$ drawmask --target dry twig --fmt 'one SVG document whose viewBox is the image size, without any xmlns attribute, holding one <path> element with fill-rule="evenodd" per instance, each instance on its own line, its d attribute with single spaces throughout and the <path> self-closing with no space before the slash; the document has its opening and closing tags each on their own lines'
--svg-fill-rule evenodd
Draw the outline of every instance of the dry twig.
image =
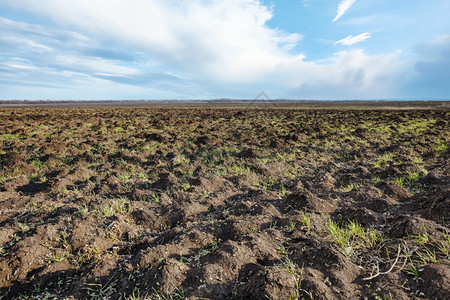
<svg viewBox="0 0 450 300">
<path fill-rule="evenodd" d="M 374 275 L 367 277 L 363 278 L 364 282 L 365 281 L 371 280 L 381 275 L 385 275 L 391 272 L 394 268 L 398 261 L 400 257 L 401 249 L 400 244 L 398 247 L 398 253 L 396 258 L 393 264 L 388 271 L 384 272 L 379 272 L 379 265 L 377 262 L 376 268 L 376 272 Z"/>
</svg>

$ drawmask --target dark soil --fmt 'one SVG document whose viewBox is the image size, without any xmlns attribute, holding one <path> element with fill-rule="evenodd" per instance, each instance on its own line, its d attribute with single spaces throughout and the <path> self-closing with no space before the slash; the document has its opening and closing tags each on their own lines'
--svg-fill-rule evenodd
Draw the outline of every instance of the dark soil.
<svg viewBox="0 0 450 300">
<path fill-rule="evenodd" d="M 449 110 L 381 110 L 317 109 L 299 110 L 294 107 L 272 109 L 244 108 L 213 109 L 209 108 L 91 107 L 36 108 L 1 108 L 0 116 L 0 299 L 447 299 L 450 292 L 450 249 Z"/>
</svg>

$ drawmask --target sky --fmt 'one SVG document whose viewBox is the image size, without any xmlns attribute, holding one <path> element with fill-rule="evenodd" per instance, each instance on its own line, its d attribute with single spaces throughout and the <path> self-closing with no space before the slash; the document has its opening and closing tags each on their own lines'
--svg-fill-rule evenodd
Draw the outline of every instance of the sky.
<svg viewBox="0 0 450 300">
<path fill-rule="evenodd" d="M 163 99 L 210 99 L 225 98 L 254 99 L 262 90 L 273 99 L 393 99 L 408 100 L 417 99 L 450 100 L 450 0 L 444 0 L 271 0 L 13 0 L 0 0 L 0 99 L 76 99 L 80 100 Z"/>
</svg>

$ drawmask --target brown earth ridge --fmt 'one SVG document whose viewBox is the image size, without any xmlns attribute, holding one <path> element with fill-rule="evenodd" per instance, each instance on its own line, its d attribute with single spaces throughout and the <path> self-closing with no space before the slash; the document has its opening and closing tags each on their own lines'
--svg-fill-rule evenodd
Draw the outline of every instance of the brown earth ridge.
<svg viewBox="0 0 450 300">
<path fill-rule="evenodd" d="M 288 107 L 242 107 L 216 108 L 200 105 L 196 107 L 58 107 L 0 108 L 0 299 L 447 299 L 450 292 L 450 251 L 449 109 L 382 110 L 326 109 L 296 109 L 295 104 Z"/>
</svg>

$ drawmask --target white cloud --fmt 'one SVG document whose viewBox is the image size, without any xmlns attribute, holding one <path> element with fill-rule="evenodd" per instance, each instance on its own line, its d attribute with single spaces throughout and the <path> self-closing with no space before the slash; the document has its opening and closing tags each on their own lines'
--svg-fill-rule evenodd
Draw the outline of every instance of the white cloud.
<svg viewBox="0 0 450 300">
<path fill-rule="evenodd" d="M 261 74 L 274 68 L 278 62 L 302 37 L 298 34 L 289 34 L 266 26 L 266 22 L 272 18 L 273 14 L 270 8 L 255 0 L 231 0 L 227 1 L 215 0 L 170 1 L 156 0 L 99 0 L 95 1 L 85 0 L 74 1 L 70 0 L 43 0 L 38 3 L 32 0 L 17 0 L 9 5 L 46 16 L 70 30 L 80 31 L 93 38 L 116 44 L 125 44 L 145 53 L 150 60 L 163 61 L 167 67 L 190 73 L 193 69 L 205 76 L 223 80 L 244 82 L 253 80 Z"/>
<path fill-rule="evenodd" d="M 356 1 L 357 0 L 342 0 L 342 1 L 339 5 L 337 10 L 337 14 L 335 18 L 334 18 L 332 22 L 335 22 L 341 18 L 346 12 Z"/>
<path fill-rule="evenodd" d="M 334 99 L 363 98 L 385 98 L 390 95 L 394 95 L 396 91 L 395 83 L 401 78 L 404 67 L 399 61 L 399 57 L 398 53 L 376 56 L 369 56 L 361 50 L 353 51 L 341 51 L 336 53 L 329 59 L 320 63 L 309 62 L 300 57 L 284 62 L 272 77 L 283 83 L 285 89 L 289 91 L 285 96 L 291 98 Z"/>
<path fill-rule="evenodd" d="M 335 45 L 340 44 L 346 46 L 354 45 L 355 44 L 365 40 L 371 38 L 372 34 L 367 32 L 356 36 L 350 35 L 345 38 L 338 41 L 333 44 Z"/>
<path fill-rule="evenodd" d="M 269 92 L 289 90 L 287 97 L 298 98 L 312 94 L 314 89 L 329 98 L 342 98 L 351 91 L 355 97 L 380 97 L 389 92 L 395 80 L 386 80 L 398 70 L 397 55 L 371 57 L 361 52 L 339 52 L 328 60 L 319 62 L 307 61 L 305 55 L 292 55 L 291 50 L 303 37 L 299 34 L 292 34 L 268 27 L 266 23 L 273 17 L 273 11 L 259 0 L 193 0 L 189 1 L 147 0 L 40 0 L 11 0 L 8 5 L 51 19 L 58 29 L 10 21 L 0 20 L 0 33 L 6 32 L 23 42 L 7 40 L 6 35 L 0 34 L 0 43 L 4 42 L 9 53 L 16 55 L 8 60 L 8 66 L 12 66 L 22 58 L 27 58 L 21 65 L 33 67 L 33 72 L 14 73 L 10 70 L 0 71 L 0 83 L 13 78 L 18 86 L 6 85 L 12 96 L 30 81 L 47 91 L 47 82 L 63 85 L 59 98 L 89 98 L 93 86 L 99 86 L 92 98 L 139 98 L 198 98 L 221 97 L 254 97 L 262 86 L 273 97 L 284 97 L 282 93 Z M 355 37 L 351 36 L 338 42 L 343 45 L 357 42 L 370 37 L 369 32 Z"/>
</svg>

